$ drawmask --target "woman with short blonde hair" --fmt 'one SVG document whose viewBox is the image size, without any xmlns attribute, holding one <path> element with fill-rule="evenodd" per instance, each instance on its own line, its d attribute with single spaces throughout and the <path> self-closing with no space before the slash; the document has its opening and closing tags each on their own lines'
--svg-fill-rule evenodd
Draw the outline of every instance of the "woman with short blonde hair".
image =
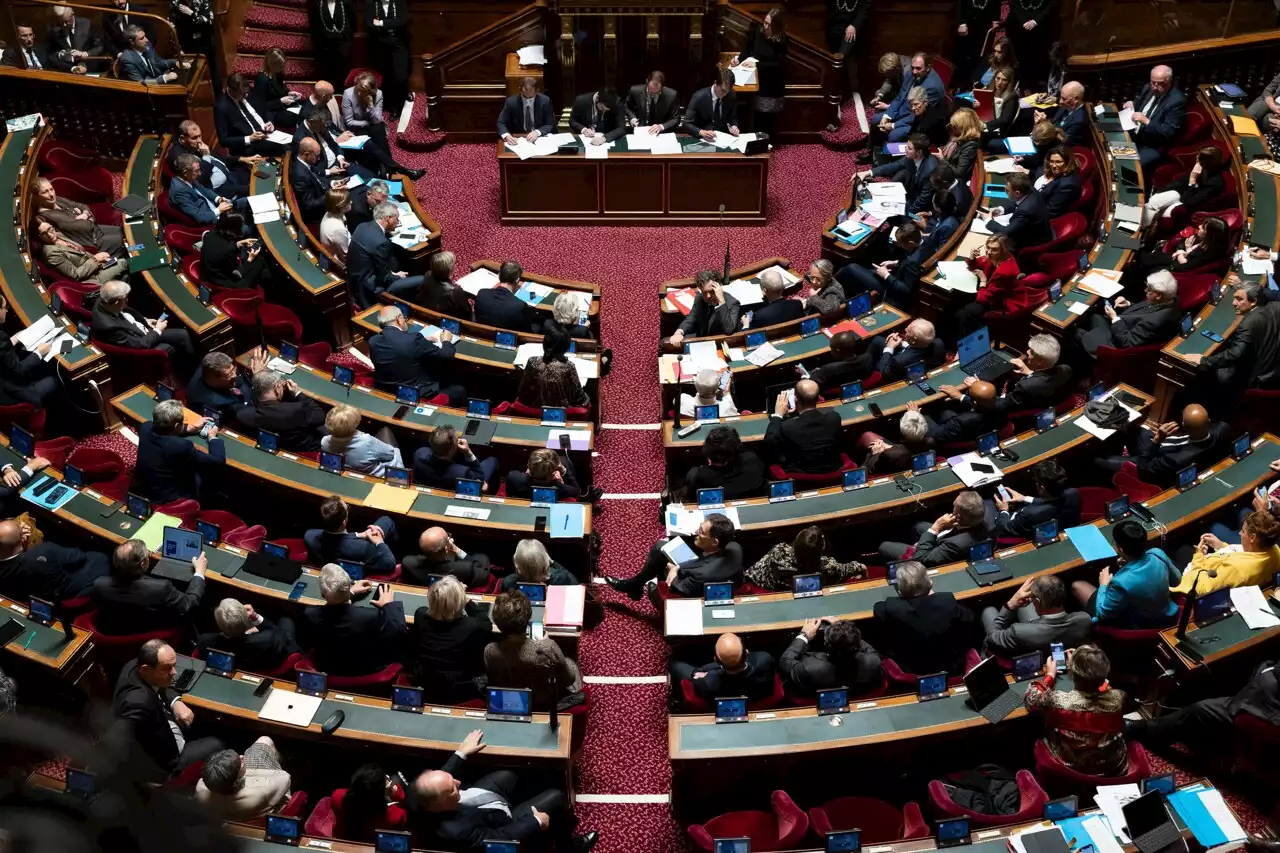
<svg viewBox="0 0 1280 853">
<path fill-rule="evenodd" d="M 573 574 L 551 558 L 544 544 L 538 539 L 523 539 L 518 542 L 513 557 L 515 572 L 504 577 L 501 586 L 502 592 L 517 589 L 519 583 L 537 583 L 549 585 L 575 585 L 580 582 Z"/>
<path fill-rule="evenodd" d="M 426 590 L 427 605 L 416 609 L 410 628 L 406 664 L 412 683 L 422 687 L 424 701 L 445 705 L 455 705 L 481 697 L 485 686 L 484 649 L 492 637 L 492 625 L 486 608 L 479 603 L 469 601 L 463 582 L 453 575 L 445 575 Z"/>
<path fill-rule="evenodd" d="M 389 430 L 385 428 L 380 432 L 381 439 L 359 430 L 361 412 L 350 405 L 339 404 L 327 413 L 325 423 L 328 433 L 321 439 L 322 451 L 343 455 L 345 469 L 378 477 L 384 477 L 387 467 L 403 467 L 401 452 Z"/>
</svg>

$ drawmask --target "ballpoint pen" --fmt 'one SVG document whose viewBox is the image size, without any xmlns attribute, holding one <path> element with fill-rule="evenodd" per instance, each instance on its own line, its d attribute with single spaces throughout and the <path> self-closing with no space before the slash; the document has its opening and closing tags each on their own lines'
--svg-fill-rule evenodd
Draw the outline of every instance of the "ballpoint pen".
<svg viewBox="0 0 1280 853">
<path fill-rule="evenodd" d="M 34 629 L 28 637 L 24 644 L 24 651 L 29 649 L 32 642 L 36 636 L 36 631 Z"/>
</svg>

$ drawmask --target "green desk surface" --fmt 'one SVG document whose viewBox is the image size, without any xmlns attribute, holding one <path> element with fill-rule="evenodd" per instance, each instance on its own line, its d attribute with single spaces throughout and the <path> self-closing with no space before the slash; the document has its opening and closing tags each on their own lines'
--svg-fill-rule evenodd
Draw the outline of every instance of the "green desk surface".
<svg viewBox="0 0 1280 853">
<path fill-rule="evenodd" d="M 176 313 L 186 327 L 198 333 L 218 322 L 229 322 L 221 313 L 201 303 L 196 293 L 185 285 L 166 261 L 149 270 L 151 281 L 168 308 Z M 154 162 L 160 153 L 160 140 L 153 136 L 144 136 L 138 140 L 131 157 L 124 194 L 134 194 L 146 199 L 152 191 L 151 180 Z M 126 242 L 131 244 L 140 243 L 144 247 L 141 253 L 131 261 L 131 268 L 135 271 L 144 267 L 132 264 L 140 258 L 164 254 L 156 233 L 158 222 L 148 219 L 125 219 Z"/>
<path fill-rule="evenodd" d="M 373 488 L 380 480 L 326 472 L 291 454 L 273 454 L 262 451 L 246 441 L 230 438 L 223 441 L 228 463 L 242 470 L 320 495 L 337 494 L 362 506 Z M 528 502 L 486 497 L 483 502 L 457 501 L 452 495 L 415 486 L 419 493 L 408 515 L 435 521 L 494 528 L 532 533 L 536 517 L 548 514 L 546 509 L 532 507 Z M 136 422 L 151 419 L 155 399 L 149 390 L 136 388 L 114 399 L 113 404 L 125 415 Z M 450 505 L 469 509 L 485 508 L 491 512 L 482 522 L 444 514 Z M 590 514 L 585 504 L 574 504 L 582 507 L 585 517 L 585 529 L 590 530 Z M 206 443 L 197 437 L 191 439 L 198 447 L 205 448 Z"/>
<path fill-rule="evenodd" d="M 1225 337 L 1237 318 L 1229 292 L 1215 305 L 1209 304 L 1202 311 L 1202 318 L 1190 336 L 1184 339 L 1180 338 L 1166 348 L 1166 352 L 1171 351 L 1178 355 L 1206 354 L 1217 345 L 1201 333 L 1207 329 Z"/>
<path fill-rule="evenodd" d="M 1263 138 L 1259 136 L 1235 136 L 1232 132 L 1232 124 L 1229 118 L 1225 118 L 1225 125 L 1228 133 L 1232 135 L 1239 146 L 1246 168 L 1248 163 L 1255 159 L 1270 159 L 1270 153 Z M 1217 106 L 1217 100 L 1209 96 L 1210 105 L 1224 116 L 1239 116 L 1247 119 L 1250 115 L 1244 105 L 1235 103 L 1228 110 Z"/>
<path fill-rule="evenodd" d="M 482 342 L 470 336 L 456 336 L 453 341 L 456 357 L 464 360 L 507 369 L 517 369 L 515 363 L 517 351 L 499 348 L 489 343 Z M 376 314 L 380 308 L 371 308 L 353 317 L 353 322 L 370 332 L 377 333 Z M 410 320 L 409 327 L 411 331 L 420 332 L 426 325 L 417 320 Z M 580 357 L 588 357 L 598 361 L 598 354 L 584 354 Z M 587 384 L 598 381 L 592 378 Z"/>
<path fill-rule="evenodd" d="M 317 262 L 305 253 L 295 237 L 291 235 L 285 221 L 281 218 L 275 221 L 256 225 L 259 234 L 272 253 L 285 268 L 292 278 L 311 293 L 317 293 L 341 282 L 320 268 Z M 276 163 L 263 162 L 255 169 L 251 179 L 251 194 L 276 193 L 278 180 Z M 267 177 L 257 177 L 260 170 Z"/>
<path fill-rule="evenodd" d="M 0 231 L 0 276 L 8 299 L 20 319 L 29 325 L 39 320 L 41 316 L 52 313 L 44 295 L 33 281 L 23 256 L 26 247 L 19 245 L 16 232 L 11 223 Z M 34 130 L 10 132 L 0 148 L 0 193 L 8 191 L 12 200 L 12 214 L 25 214 L 26 206 L 17 198 L 21 181 L 20 171 L 24 164 L 31 169 L 36 169 L 34 150 L 29 160 L 26 155 Z M 78 343 L 71 351 L 58 359 L 67 367 L 73 370 L 90 360 L 98 357 L 98 352 Z"/>
<path fill-rule="evenodd" d="M 880 389 L 872 389 L 862 397 L 847 403 L 840 403 L 830 406 L 823 404 L 823 408 L 831 408 L 840 413 L 844 426 L 875 419 L 867 405 L 872 402 L 876 403 L 887 416 L 905 407 L 910 402 L 925 403 L 942 399 L 941 393 L 925 394 L 914 383 L 895 383 Z M 735 428 L 743 441 L 763 440 L 770 419 L 768 415 L 761 414 L 735 418 L 728 418 L 720 421 Z M 956 361 L 927 376 L 935 390 L 942 385 L 960 385 L 966 376 Z M 681 439 L 674 431 L 666 442 L 669 447 L 699 448 L 707 435 L 702 429 Z M 1011 360 L 1018 354 L 998 348 L 996 353 L 1007 360 Z"/>
<path fill-rule="evenodd" d="M 1249 243 L 1264 246 L 1274 250 L 1280 243 L 1277 236 L 1280 229 L 1280 213 L 1278 213 L 1278 195 L 1280 195 L 1280 177 L 1256 170 L 1250 170 L 1248 174 L 1252 180 L 1254 209 L 1253 222 Z"/>
<path fill-rule="evenodd" d="M 1269 633 L 1276 634 L 1278 629 L 1250 629 L 1238 612 L 1231 615 L 1217 622 L 1189 631 L 1180 644 L 1185 644 L 1205 658 L 1229 653 L 1235 647 L 1247 642 L 1257 636 Z M 1266 600 L 1272 612 L 1280 617 L 1280 603 L 1268 595 Z"/>
<path fill-rule="evenodd" d="M 2 647 L 5 651 L 58 670 L 85 644 L 87 635 L 79 634 L 69 644 L 60 625 L 49 627 L 30 620 L 22 613 L 10 606 L 0 606 L 0 623 L 11 618 L 22 626 L 22 631 Z"/>
<path fill-rule="evenodd" d="M 809 618 L 869 619 L 876 603 L 897 596 L 896 589 L 883 580 L 848 585 L 843 591 L 798 600 L 789 596 L 739 597 L 732 607 L 683 606 L 681 600 L 667 601 L 668 615 L 679 609 L 679 619 L 668 619 L 667 634 L 671 636 L 784 629 L 793 629 Z M 1270 478 L 1269 462 L 1280 458 L 1280 443 L 1264 439 L 1248 457 L 1229 464 L 1184 492 L 1169 490 L 1149 506 L 1156 520 L 1170 533 L 1198 520 L 1203 509 L 1245 497 L 1255 485 Z M 1081 556 L 1065 536 L 1053 544 L 1005 555 L 1001 558 L 1015 581 L 1040 573 L 1064 571 L 1083 564 Z M 935 589 L 961 598 L 984 594 L 960 563 L 932 574 Z M 1109 542 L 1113 525 L 1098 523 Z M 713 618 L 712 612 L 732 612 L 732 618 Z M 1076 429 L 1067 425 L 1055 429 Z M 1225 623 L 1215 623 L 1213 630 Z M 1215 630 L 1209 634 L 1226 634 Z"/>
<path fill-rule="evenodd" d="M 780 350 L 784 355 L 762 368 L 766 370 L 776 365 L 804 358 L 812 358 L 830 351 L 830 338 L 821 332 L 805 337 L 792 337 L 770 340 L 771 345 Z M 867 338 L 882 334 L 887 334 L 905 324 L 909 318 L 891 307 L 882 304 L 859 320 L 867 331 Z M 742 358 L 731 362 L 729 366 L 734 373 L 753 371 L 762 369 Z"/>
</svg>

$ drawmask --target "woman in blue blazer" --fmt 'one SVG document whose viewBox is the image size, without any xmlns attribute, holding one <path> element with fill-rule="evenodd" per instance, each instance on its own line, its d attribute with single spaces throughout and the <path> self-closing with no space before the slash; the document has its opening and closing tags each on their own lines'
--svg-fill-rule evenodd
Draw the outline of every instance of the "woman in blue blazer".
<svg viewBox="0 0 1280 853">
<path fill-rule="evenodd" d="M 1080 198 L 1082 191 L 1082 184 L 1078 170 L 1078 163 L 1074 153 L 1068 147 L 1062 146 L 1050 150 L 1045 156 L 1043 173 L 1035 182 L 1034 186 L 1049 210 L 1050 218 L 1056 218 L 1067 212 Z"/>
</svg>

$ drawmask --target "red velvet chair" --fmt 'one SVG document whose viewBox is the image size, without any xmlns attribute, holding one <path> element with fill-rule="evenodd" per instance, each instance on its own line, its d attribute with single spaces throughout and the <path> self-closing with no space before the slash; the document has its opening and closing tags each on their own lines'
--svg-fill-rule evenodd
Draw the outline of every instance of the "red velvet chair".
<svg viewBox="0 0 1280 853">
<path fill-rule="evenodd" d="M 1051 228 L 1055 238 L 1043 245 L 1024 248 L 1017 253 L 1018 264 L 1021 269 L 1033 269 L 1044 254 L 1064 251 L 1074 246 L 1076 241 L 1085 234 L 1088 224 L 1084 216 L 1078 213 L 1071 212 L 1051 220 Z"/>
<path fill-rule="evenodd" d="M 1177 138 L 1171 141 L 1170 148 L 1194 145 L 1203 145 L 1206 138 L 1210 136 L 1212 129 L 1212 122 L 1205 113 L 1196 107 L 1191 107 L 1186 112 L 1183 127 Z"/>
<path fill-rule="evenodd" d="M 45 141 L 39 151 L 37 162 L 44 172 L 58 172 L 71 174 L 100 164 L 96 153 L 74 145 L 64 140 L 53 139 Z"/>
<path fill-rule="evenodd" d="M 288 552 L 289 558 L 296 561 L 305 563 L 308 559 L 308 555 L 304 539 L 298 538 L 276 538 L 271 540 L 288 548 Z"/>
<path fill-rule="evenodd" d="M 1116 491 L 1102 487 L 1082 486 L 1078 488 L 1081 499 L 1081 506 L 1080 523 L 1085 524 L 1104 517 L 1106 504 L 1120 496 Z"/>
<path fill-rule="evenodd" d="M 53 468 L 60 469 L 64 467 L 67 459 L 75 447 L 75 441 L 67 436 L 59 436 L 49 439 L 35 442 L 34 448 L 37 455 L 48 460 Z"/>
<path fill-rule="evenodd" d="M 263 525 L 253 525 L 228 532 L 222 531 L 223 541 L 230 545 L 252 551 L 259 551 L 266 538 L 267 530 Z"/>
<path fill-rule="evenodd" d="M 1137 466 L 1133 463 L 1126 461 L 1123 465 L 1121 470 L 1113 476 L 1113 485 L 1120 493 L 1128 495 L 1133 502 L 1144 501 L 1158 494 L 1162 491 L 1160 487 L 1142 481 L 1139 477 Z"/>
<path fill-rule="evenodd" d="M 236 325 L 256 327 L 260 321 L 265 334 L 272 338 L 294 341 L 300 339 L 303 331 L 301 321 L 293 311 L 283 306 L 265 302 L 260 295 L 249 290 L 244 296 L 238 291 L 230 291 L 213 297 L 215 304 L 227 314 Z"/>
<path fill-rule="evenodd" d="M 1160 641 L 1161 628 L 1126 629 L 1104 624 L 1095 624 L 1095 634 L 1098 644 L 1107 654 L 1111 662 L 1112 681 L 1127 684 L 1137 684 L 1144 666 L 1152 661 Z"/>
<path fill-rule="evenodd" d="M 1183 312 L 1195 313 L 1208 301 L 1213 288 L 1217 286 L 1220 280 L 1219 276 L 1211 274 L 1174 273 L 1174 277 L 1177 283 L 1180 307 Z"/>
<path fill-rule="evenodd" d="M 1113 785 L 1135 784 L 1152 774 L 1147 754 L 1141 745 L 1132 741 L 1128 743 L 1128 764 L 1126 774 L 1118 777 L 1103 777 L 1080 773 L 1066 766 L 1054 756 L 1043 740 L 1037 740 L 1034 746 L 1036 777 L 1052 794 L 1059 796 L 1074 794 L 1091 797 L 1099 784 Z"/>
<path fill-rule="evenodd" d="M 195 516 L 195 521 L 204 522 L 216 525 L 224 538 L 227 533 L 246 527 L 245 522 L 233 513 L 223 510 L 202 510 Z"/>
<path fill-rule="evenodd" d="M 136 349 L 120 347 L 105 343 L 98 339 L 91 337 L 91 342 L 104 353 L 113 375 L 120 388 L 127 389 L 139 384 L 150 385 L 163 381 L 171 375 L 172 371 L 168 354 L 159 349 Z"/>
<path fill-rule="evenodd" d="M 295 678 L 295 669 L 303 669 L 314 670 L 314 663 L 303 653 L 292 653 L 288 658 L 275 668 L 262 671 L 260 675 L 273 678 Z"/>
<path fill-rule="evenodd" d="M 882 662 L 882 670 L 889 683 L 890 690 L 894 692 L 914 692 L 918 690 L 919 674 L 907 672 L 895 661 L 890 658 L 884 658 Z M 966 652 L 965 669 L 966 673 L 979 664 L 982 659 L 977 649 L 970 649 Z M 950 688 L 963 684 L 963 676 L 950 676 L 947 683 Z"/>
<path fill-rule="evenodd" d="M 942 82 L 944 91 L 949 88 L 949 84 L 955 72 L 955 65 L 950 61 L 939 56 L 935 56 L 932 62 L 932 66 Z"/>
<path fill-rule="evenodd" d="M 102 225 L 111 225 L 120 226 L 122 223 L 122 216 L 120 211 L 112 207 L 111 203 L 105 202 L 88 202 L 87 205 L 93 214 L 95 219 Z"/>
<path fill-rule="evenodd" d="M 1186 206 L 1180 205 L 1171 209 L 1168 216 L 1162 216 L 1157 222 L 1156 233 L 1164 238 L 1180 231 L 1190 223 L 1194 215 Z M 1210 210 L 1227 209 L 1237 206 L 1239 202 L 1234 176 L 1225 170 L 1222 174 L 1223 180 L 1223 188 L 1219 194 L 1205 201 L 1200 207 Z"/>
<path fill-rule="evenodd" d="M 179 774 L 170 778 L 164 783 L 164 787 L 171 790 L 193 792 L 199 779 L 200 780 L 205 762 L 199 761 L 186 766 Z"/>
<path fill-rule="evenodd" d="M 1075 202 L 1070 205 L 1067 211 L 1079 213 L 1087 219 L 1093 220 L 1094 207 L 1097 203 L 1097 185 L 1095 180 L 1082 178 L 1081 193 Z"/>
<path fill-rule="evenodd" d="M 976 440 L 940 444 L 937 449 L 939 458 L 947 456 L 965 453 L 976 449 L 977 445 Z M 1014 436 L 1014 426 L 1013 422 L 1008 422 L 997 433 L 998 439 L 1003 441 Z"/>
<path fill-rule="evenodd" d="M 332 348 L 325 340 L 301 346 L 300 345 L 298 358 L 299 362 L 315 368 L 324 370 L 328 369 L 327 361 L 332 353 Z"/>
<path fill-rule="evenodd" d="M 771 795 L 772 811 L 739 811 L 718 816 L 702 824 L 695 824 L 689 827 L 688 833 L 699 850 L 714 851 L 714 838 L 749 837 L 752 852 L 764 853 L 795 848 L 808 832 L 809 818 L 784 791 L 776 790 Z"/>
<path fill-rule="evenodd" d="M 207 229 L 203 226 L 191 227 L 175 224 L 170 224 L 163 227 L 165 244 L 180 255 L 185 256 L 197 253 L 195 244 L 201 241 Z"/>
<path fill-rule="evenodd" d="M 1084 183 L 1092 182 L 1096 178 L 1097 172 L 1097 161 L 1093 151 L 1088 148 L 1073 146 L 1072 150 L 1076 157 L 1080 179 Z"/>
<path fill-rule="evenodd" d="M 685 709 L 689 713 L 714 713 L 713 703 L 707 701 L 698 696 L 694 691 L 692 681 L 685 679 L 680 681 L 680 688 Z M 786 697 L 784 686 L 779 675 L 775 674 L 773 689 L 771 695 L 763 699 L 755 700 L 748 703 L 748 711 L 759 711 L 777 707 L 785 701 Z"/>
<path fill-rule="evenodd" d="M 1228 164 L 1231 160 L 1232 152 L 1227 143 L 1214 136 L 1198 144 L 1178 146 L 1170 149 L 1166 158 L 1173 163 L 1177 163 L 1182 169 L 1183 174 L 1188 173 L 1195 164 L 1198 152 L 1200 148 L 1210 145 L 1217 148 L 1221 152 L 1223 162 Z M 1160 186 L 1153 184 L 1153 188 Z"/>
<path fill-rule="evenodd" d="M 114 187 L 110 173 L 101 167 L 90 167 L 89 169 L 75 172 L 74 175 L 51 175 L 49 180 L 58 196 L 83 203 L 98 202 L 109 202 L 114 200 Z"/>
<path fill-rule="evenodd" d="M 162 639 L 180 652 L 185 647 L 185 636 L 183 630 L 178 628 L 127 635 L 105 635 L 98 629 L 96 619 L 97 611 L 89 611 L 76 616 L 73 620 L 74 626 L 90 633 L 94 643 L 109 660 L 120 661 L 133 658 L 142 644 L 151 639 Z"/>
<path fill-rule="evenodd" d="M 45 410 L 37 408 L 33 405 L 25 402 L 6 406 L 0 406 L 0 427 L 7 431 L 12 424 L 18 424 L 34 434 L 41 432 L 47 417 Z"/>
<path fill-rule="evenodd" d="M 1162 164 L 1155 169 L 1150 180 L 1150 186 L 1153 191 L 1165 187 L 1186 176 L 1190 173 L 1190 169 L 1175 161 L 1171 161 Z"/>
<path fill-rule="evenodd" d="M 200 512 L 200 506 L 197 500 L 191 499 L 180 499 L 153 507 L 154 511 L 179 518 L 181 522 L 180 526 L 189 529 L 193 529 L 195 520 Z"/>
<path fill-rule="evenodd" d="M 947 792 L 945 780 L 933 780 L 928 785 L 931 810 L 943 818 L 968 817 L 973 828 L 1000 826 L 1041 819 L 1044 805 L 1050 799 L 1032 773 L 1026 770 L 1020 770 L 1015 774 L 1020 796 L 1018 813 L 1008 815 L 993 815 L 974 812 L 955 803 Z"/>
<path fill-rule="evenodd" d="M 183 225 L 193 229 L 199 227 L 198 223 L 186 214 L 179 210 L 171 204 L 166 190 L 162 190 L 156 194 L 157 209 L 162 223 Z"/>
<path fill-rule="evenodd" d="M 771 465 L 769 471 L 771 477 L 776 480 L 783 480 L 790 479 L 794 480 L 797 487 L 806 488 L 813 488 L 838 484 L 842 481 L 844 471 L 852 470 L 858 467 L 846 454 L 841 454 L 842 465 L 837 471 L 826 474 L 818 474 L 786 471 L 780 464 Z"/>
<path fill-rule="evenodd" d="M 92 312 L 84 305 L 84 301 L 87 296 L 98 291 L 99 285 L 80 283 L 60 280 L 50 285 L 49 290 L 62 300 L 65 311 L 74 322 L 92 323 Z"/>
<path fill-rule="evenodd" d="M 1044 253 L 1038 258 L 1036 270 L 1042 273 L 1052 281 L 1056 279 L 1065 282 L 1073 276 L 1079 269 L 1079 258 L 1084 254 L 1082 250 L 1073 248 L 1068 250 Z M 1034 271 L 1028 270 L 1028 279 Z M 1026 286 L 1025 279 L 1023 283 Z"/>
<path fill-rule="evenodd" d="M 1138 387 L 1148 384 L 1150 377 L 1154 376 L 1162 345 L 1154 345 L 1119 348 L 1102 345 L 1097 347 L 1093 378 L 1109 387 L 1123 382 Z"/>
<path fill-rule="evenodd" d="M 530 407 L 518 401 L 503 401 L 494 408 L 493 413 L 497 415 L 509 414 L 513 416 L 532 418 L 540 418 L 542 414 L 541 408 Z M 565 411 L 567 420 L 574 421 L 584 421 L 590 418 L 590 409 L 586 407 L 567 407 Z"/>
<path fill-rule="evenodd" d="M 330 674 L 327 681 L 329 688 L 360 691 L 375 695 L 388 694 L 402 668 L 401 663 L 392 663 L 379 672 L 358 676 L 342 676 Z"/>
<path fill-rule="evenodd" d="M 1238 431 L 1246 431 L 1255 436 L 1272 429 L 1274 424 L 1280 421 L 1280 390 L 1248 389 L 1241 398 L 1240 402 L 1233 410 L 1229 420 Z"/>
<path fill-rule="evenodd" d="M 304 832 L 309 836 L 319 838 L 332 838 L 336 829 L 337 817 L 334 811 L 331 796 L 325 796 L 320 799 L 304 823 Z"/>
<path fill-rule="evenodd" d="M 901 810 L 889 803 L 875 798 L 856 796 L 850 796 L 832 800 L 809 810 L 810 821 L 815 833 L 820 837 L 834 831 L 860 829 L 862 845 L 891 843 L 898 840 L 928 837 L 932 833 L 916 802 L 906 802 Z"/>
<path fill-rule="evenodd" d="M 1247 713 L 1240 713 L 1235 716 L 1234 721 L 1236 732 L 1236 765 L 1259 769 L 1261 777 L 1269 779 L 1276 760 L 1280 758 L 1280 727 Z"/>
</svg>

